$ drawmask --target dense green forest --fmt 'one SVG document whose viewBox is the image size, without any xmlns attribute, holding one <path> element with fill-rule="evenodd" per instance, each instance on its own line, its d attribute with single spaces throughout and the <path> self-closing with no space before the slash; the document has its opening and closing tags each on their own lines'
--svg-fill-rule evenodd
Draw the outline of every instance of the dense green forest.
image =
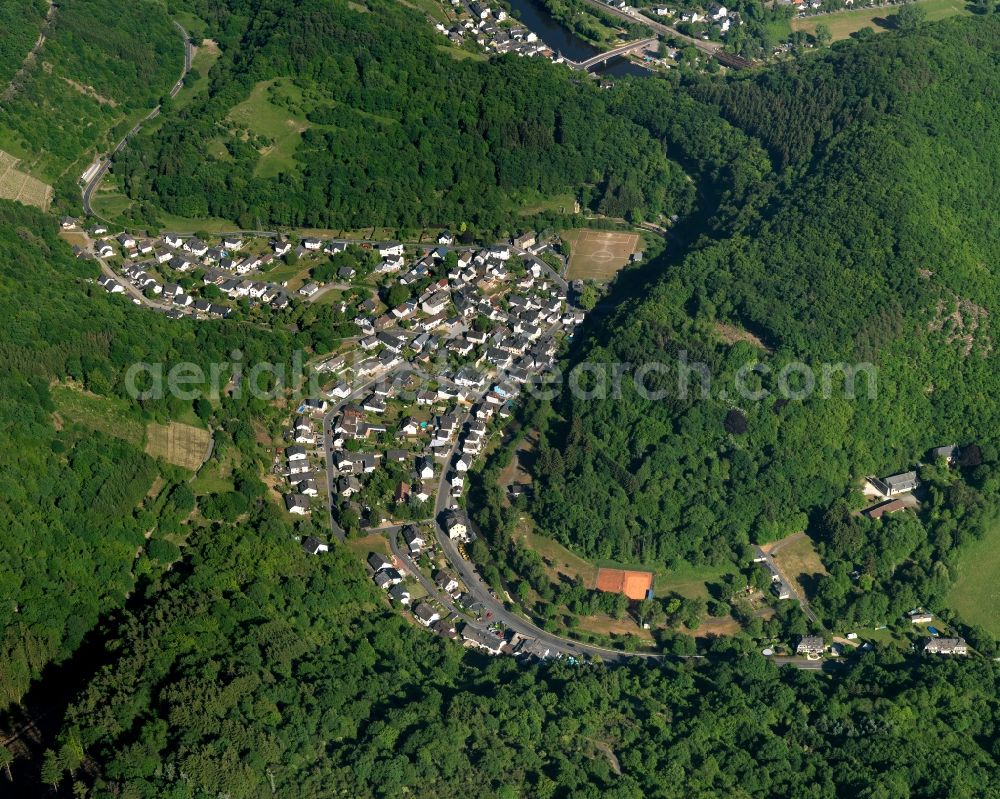
<svg viewBox="0 0 1000 799">
<path fill-rule="evenodd" d="M 247 323 L 172 321 L 111 296 L 95 284 L 96 263 L 75 259 L 66 244 L 58 240 L 56 220 L 3 200 L 0 204 L 0 312 L 5 320 L 0 352 L 0 420 L 7 445 L 0 456 L 0 482 L 4 499 L 0 506 L 0 544 L 6 556 L 0 564 L 0 708 L 22 697 L 30 682 L 49 662 L 67 657 L 103 612 L 118 606 L 146 567 L 135 559 L 147 532 L 174 530 L 192 508 L 172 505 L 171 486 L 186 477 L 169 465 L 153 463 L 135 442 L 114 438 L 55 417 L 50 383 L 65 381 L 98 395 L 128 399 L 123 376 L 134 362 L 163 363 L 166 370 L 181 361 L 198 364 L 225 363 L 229 353 L 239 350 L 247 362 L 287 363 L 294 348 L 331 350 L 334 315 L 330 308 L 288 311 L 281 329 L 270 333 Z M 247 419 L 262 408 L 252 399 L 225 402 L 217 412 L 236 441 L 254 438 Z M 135 411 L 142 420 L 168 420 L 190 410 L 192 403 L 170 397 L 142 402 Z M 158 475 L 164 479 L 157 502 L 144 497 Z"/>
<path fill-rule="evenodd" d="M 0 27 L 4 32 L 3 40 L 0 44 L 0 87 L 6 88 L 7 84 L 21 67 L 26 57 L 37 41 L 46 12 L 46 3 L 42 0 L 35 0 L 31 3 L 24 0 L 4 0 L 0 5 Z"/>
<path fill-rule="evenodd" d="M 62 0 L 59 4 L 39 56 L 0 104 L 0 146 L 22 158 L 41 177 L 52 183 L 66 178 L 65 170 L 99 151 L 112 127 L 124 124 L 123 134 L 135 121 L 136 112 L 151 110 L 181 74 L 184 55 L 181 34 L 167 16 L 162 4 L 153 0 Z M 78 193 L 74 183 L 84 167 L 56 187 L 68 197 Z M 21 53 L 22 59 L 38 34 L 36 26 L 29 45 Z"/>
<path fill-rule="evenodd" d="M 272 505 L 263 504 L 241 527 L 222 524 L 200 530 L 190 558 L 170 577 L 160 600 L 125 621 L 109 643 L 109 662 L 69 711 L 62 736 L 43 759 L 43 780 L 68 792 L 75 781 L 95 785 L 89 797 L 189 797 L 224 794 L 235 799 L 281 796 L 591 797 L 837 796 L 892 797 L 984 796 L 1000 789 L 996 747 L 1000 713 L 996 665 L 988 661 L 903 663 L 899 655 L 872 653 L 834 679 L 774 667 L 739 640 L 717 643 L 707 662 L 636 663 L 612 669 L 562 664 L 535 665 L 463 654 L 461 647 L 414 628 L 383 606 L 358 563 L 341 547 L 320 558 L 306 558 Z"/>
<path fill-rule="evenodd" d="M 749 187 L 743 209 L 723 209 L 726 219 L 688 253 L 666 266 L 664 276 L 646 297 L 626 299 L 610 318 L 602 319 L 573 357 L 581 361 L 667 364 L 667 372 L 646 382 L 665 395 L 655 401 L 639 396 L 631 380 L 623 380 L 621 397 L 587 400 L 567 395 L 539 416 L 549 434 L 536 471 L 543 485 L 532 510 L 543 530 L 592 556 L 659 562 L 725 563 L 750 542 L 765 542 L 806 527 L 808 514 L 825 510 L 864 474 L 901 472 L 938 444 L 977 442 L 990 464 L 996 460 L 997 356 L 991 312 L 999 297 L 991 266 L 1000 258 L 997 193 L 983 190 L 1000 179 L 1000 115 L 988 98 L 996 93 L 997 20 L 955 21 L 927 27 L 917 33 L 836 47 L 829 55 L 691 90 L 768 149 L 774 165 Z M 831 370 L 829 399 L 822 396 L 823 363 L 871 364 L 878 371 L 872 393 L 862 372 L 851 400 L 844 377 Z M 816 373 L 817 389 L 803 399 L 785 397 L 779 389 L 779 372 L 794 361 Z M 747 373 L 747 389 L 767 391 L 763 399 L 749 399 L 737 390 L 737 373 L 751 364 L 768 374 Z M 680 396 L 684 364 L 705 363 L 711 379 L 688 373 L 689 395 Z"/>
<path fill-rule="evenodd" d="M 153 137 L 139 137 L 115 163 L 129 196 L 186 217 L 219 216 L 251 228 L 263 225 L 360 228 L 373 225 L 496 224 L 512 212 L 512 196 L 528 190 L 547 195 L 579 189 L 586 205 L 631 218 L 686 211 L 691 208 L 692 188 L 648 132 L 608 109 L 608 98 L 587 77 L 572 78 L 539 59 L 508 57 L 491 64 L 453 58 L 439 47 L 439 35 L 404 4 L 374 0 L 364 10 L 350 3 L 309 0 L 290 5 L 274 0 L 243 0 L 209 7 L 200 12 L 211 17 L 225 55 L 212 70 L 209 96 L 171 116 Z M 274 142 L 237 126 L 228 115 L 257 85 L 278 78 L 292 78 L 300 96 L 282 109 L 292 120 L 305 119 L 291 159 L 272 178 L 262 175 Z"/>
</svg>

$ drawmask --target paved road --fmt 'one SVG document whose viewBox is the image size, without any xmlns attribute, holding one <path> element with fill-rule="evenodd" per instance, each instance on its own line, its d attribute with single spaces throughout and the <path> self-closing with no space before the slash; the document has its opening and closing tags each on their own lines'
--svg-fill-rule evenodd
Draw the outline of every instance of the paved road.
<svg viewBox="0 0 1000 799">
<path fill-rule="evenodd" d="M 111 278 L 124 288 L 126 293 L 140 304 L 145 306 L 154 310 L 163 311 L 170 310 L 172 306 L 149 299 L 141 292 L 129 281 L 116 273 L 107 263 L 103 258 L 96 258 L 104 275 Z"/>
<path fill-rule="evenodd" d="M 124 148 L 130 138 L 138 132 L 144 123 L 153 119 L 159 115 L 161 106 L 157 105 L 125 135 L 112 151 L 105 156 L 100 166 L 83 189 L 82 198 L 83 207 L 86 214 L 104 220 L 95 213 L 92 206 L 93 195 L 108 170 L 114 157 Z M 182 35 L 185 49 L 184 64 L 180 77 L 169 92 L 171 98 L 176 97 L 183 86 L 183 82 L 191 67 L 193 55 L 193 49 L 187 32 L 178 22 L 174 21 L 174 25 L 179 29 Z"/>
</svg>

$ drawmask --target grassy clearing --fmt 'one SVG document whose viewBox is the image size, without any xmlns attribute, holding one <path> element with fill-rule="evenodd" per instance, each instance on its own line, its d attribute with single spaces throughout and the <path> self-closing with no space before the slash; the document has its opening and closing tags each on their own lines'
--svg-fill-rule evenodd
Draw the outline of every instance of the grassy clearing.
<svg viewBox="0 0 1000 799">
<path fill-rule="evenodd" d="M 190 488 L 195 494 L 201 496 L 214 493 L 222 493 L 233 490 L 235 486 L 231 476 L 231 471 L 227 465 L 219 463 L 215 468 L 206 467 L 199 471 L 198 475 L 190 481 Z"/>
<path fill-rule="evenodd" d="M 530 216 L 546 212 L 561 213 L 574 213 L 576 209 L 576 200 L 574 195 L 570 192 L 547 196 L 537 192 L 526 192 L 514 198 L 511 204 L 512 210 L 523 216 Z"/>
<path fill-rule="evenodd" d="M 686 598 L 702 598 L 707 599 L 709 595 L 707 583 L 718 579 L 724 574 L 732 571 L 731 567 L 697 566 L 686 565 L 673 570 L 657 572 L 654 584 L 654 595 L 660 597 L 675 593 Z"/>
<path fill-rule="evenodd" d="M 312 262 L 307 263 L 299 261 L 292 264 L 281 263 L 265 273 L 268 282 L 283 283 L 290 281 L 296 278 L 300 278 L 304 279 L 310 270 L 319 264 Z"/>
<path fill-rule="evenodd" d="M 193 40 L 197 41 L 205 35 L 207 28 L 207 23 L 195 15 L 188 12 L 175 9 L 172 11 L 171 16 L 184 27 Z"/>
<path fill-rule="evenodd" d="M 420 11 L 426 14 L 436 22 L 440 22 L 446 25 L 449 23 L 448 15 L 442 3 L 438 0 L 400 0 L 402 4 Z"/>
<path fill-rule="evenodd" d="M 110 219 L 114 219 L 125 213 L 132 205 L 132 200 L 115 187 L 105 185 L 109 178 L 105 177 L 92 200 L 92 204 L 95 210 L 100 216 Z"/>
<path fill-rule="evenodd" d="M 844 11 L 818 16 L 792 19 L 790 24 L 793 31 L 805 31 L 810 34 L 815 34 L 816 25 L 820 23 L 827 25 L 834 41 L 846 39 L 853 33 L 865 27 L 872 27 L 877 33 L 893 29 L 892 17 L 899 11 L 895 6 L 885 8 L 869 8 Z M 926 11 L 928 21 L 933 21 L 960 14 L 971 14 L 964 0 L 918 0 L 917 4 Z"/>
<path fill-rule="evenodd" d="M 533 431 L 522 440 L 515 449 L 510 461 L 501 474 L 499 480 L 500 487 L 505 490 L 514 483 L 521 485 L 531 485 L 533 481 L 528 465 L 534 461 L 534 450 L 538 442 L 537 432 Z"/>
<path fill-rule="evenodd" d="M 774 560 L 785 575 L 789 577 L 803 596 L 810 597 L 813 583 L 813 578 L 818 575 L 824 575 L 828 573 L 819 556 L 811 539 L 804 534 L 798 533 L 785 540 L 787 544 L 776 543 L 777 550 L 773 552 Z"/>
<path fill-rule="evenodd" d="M 782 41 L 786 40 L 792 31 L 791 25 L 789 20 L 775 20 L 765 26 L 773 41 Z"/>
<path fill-rule="evenodd" d="M 484 61 L 488 60 L 488 56 L 484 53 L 480 53 L 467 50 L 455 46 L 445 45 L 437 45 L 438 49 L 455 59 L 461 61 L 465 60 Z"/>
<path fill-rule="evenodd" d="M 325 292 L 314 301 L 314 305 L 332 305 L 340 302 L 343 297 L 343 292 L 335 289 L 332 289 Z"/>
<path fill-rule="evenodd" d="M 167 425 L 152 423 L 148 424 L 146 452 L 153 457 L 161 459 L 192 471 L 197 470 L 202 464 L 208 448 L 211 436 L 208 430 L 177 422 L 172 422 Z"/>
<path fill-rule="evenodd" d="M 70 420 L 90 429 L 123 439 L 139 446 L 143 445 L 146 435 L 145 425 L 133 407 L 121 399 L 93 394 L 72 386 L 64 385 L 56 385 L 51 388 L 51 396 L 61 418 Z"/>
<path fill-rule="evenodd" d="M 227 117 L 230 122 L 248 130 L 254 135 L 266 139 L 270 142 L 260 150 L 260 158 L 256 167 L 256 174 L 262 177 L 272 177 L 283 172 L 294 171 L 297 167 L 294 158 L 294 153 L 301 139 L 301 134 L 311 126 L 303 116 L 291 110 L 302 102 L 302 90 L 289 81 L 280 79 L 258 82 L 246 100 L 233 107 Z"/>
<path fill-rule="evenodd" d="M 382 534 L 372 534 L 364 537 L 346 540 L 347 547 L 360 557 L 362 560 L 366 560 L 369 554 L 374 551 L 384 555 L 388 558 L 392 557 L 388 541 Z"/>
<path fill-rule="evenodd" d="M 957 581 L 948 596 L 948 604 L 961 614 L 962 618 L 969 623 L 981 625 L 994 635 L 1000 635 L 1000 548 L 1000 518 L 986 532 L 981 539 L 964 548 L 959 557 Z"/>
<path fill-rule="evenodd" d="M 654 595 L 659 597 L 675 593 L 688 598 L 708 598 L 707 582 L 713 581 L 730 571 L 733 567 L 691 566 L 687 565 L 669 570 L 641 564 L 626 564 L 604 559 L 591 562 L 573 552 L 558 542 L 534 531 L 530 518 L 522 517 L 514 533 L 514 539 L 522 545 L 536 552 L 542 557 L 546 570 L 554 582 L 563 577 L 582 580 L 585 585 L 592 587 L 596 585 L 598 567 L 652 571 L 654 575 Z"/>
<path fill-rule="evenodd" d="M 654 640 L 651 631 L 638 627 L 634 619 L 628 616 L 622 619 L 615 619 L 606 615 L 596 615 L 594 616 L 580 616 L 580 629 L 587 632 L 610 637 L 617 636 L 633 636 L 646 645 L 652 645 Z"/>
<path fill-rule="evenodd" d="M 544 562 L 548 573 L 556 581 L 561 575 L 573 579 L 580 579 L 587 585 L 594 585 L 596 581 L 597 567 L 571 551 L 555 540 L 534 532 L 532 522 L 526 517 L 521 518 L 513 537 L 524 546 L 538 553 Z"/>
</svg>

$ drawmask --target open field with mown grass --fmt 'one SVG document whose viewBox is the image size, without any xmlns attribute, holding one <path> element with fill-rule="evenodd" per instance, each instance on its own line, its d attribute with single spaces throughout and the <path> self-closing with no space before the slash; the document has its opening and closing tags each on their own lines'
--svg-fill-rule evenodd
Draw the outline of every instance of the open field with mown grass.
<svg viewBox="0 0 1000 799">
<path fill-rule="evenodd" d="M 898 12 L 899 6 L 882 7 L 847 10 L 828 14 L 792 19 L 790 23 L 792 31 L 804 31 L 810 34 L 815 34 L 817 24 L 825 24 L 829 29 L 834 41 L 845 39 L 857 31 L 869 26 L 876 32 L 883 32 L 894 27 L 893 16 Z M 966 3 L 961 0 L 918 0 L 917 4 L 925 10 L 929 22 L 960 14 L 971 14 Z"/>
<path fill-rule="evenodd" d="M 1000 518 L 986 532 L 981 539 L 965 547 L 958 559 L 956 582 L 948 596 L 947 603 L 959 613 L 965 622 L 981 625 L 994 635 L 1000 636 Z"/>
<path fill-rule="evenodd" d="M 809 597 L 813 594 L 814 578 L 828 573 L 818 554 L 812 541 L 808 536 L 799 533 L 786 539 L 787 543 L 777 542 L 770 547 L 774 560 L 785 575 L 794 582 L 802 596 Z"/>
</svg>

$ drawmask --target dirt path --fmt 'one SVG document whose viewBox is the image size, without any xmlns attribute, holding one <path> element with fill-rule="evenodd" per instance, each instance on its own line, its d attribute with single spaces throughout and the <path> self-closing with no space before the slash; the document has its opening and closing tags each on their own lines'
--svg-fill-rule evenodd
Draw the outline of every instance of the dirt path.
<svg viewBox="0 0 1000 799">
<path fill-rule="evenodd" d="M 20 68 L 15 74 L 0 99 L 6 102 L 10 100 L 15 96 L 18 84 L 32 66 L 45 43 L 47 34 L 57 12 L 58 7 L 53 0 L 48 0 L 48 9 L 36 43 L 32 49 L 25 57 Z"/>
<path fill-rule="evenodd" d="M 104 96 L 99 93 L 92 87 L 81 83 L 66 77 L 62 77 L 63 81 L 79 93 L 91 98 L 100 104 L 109 106 L 113 108 L 118 108 L 118 103 L 114 100 Z"/>
</svg>

